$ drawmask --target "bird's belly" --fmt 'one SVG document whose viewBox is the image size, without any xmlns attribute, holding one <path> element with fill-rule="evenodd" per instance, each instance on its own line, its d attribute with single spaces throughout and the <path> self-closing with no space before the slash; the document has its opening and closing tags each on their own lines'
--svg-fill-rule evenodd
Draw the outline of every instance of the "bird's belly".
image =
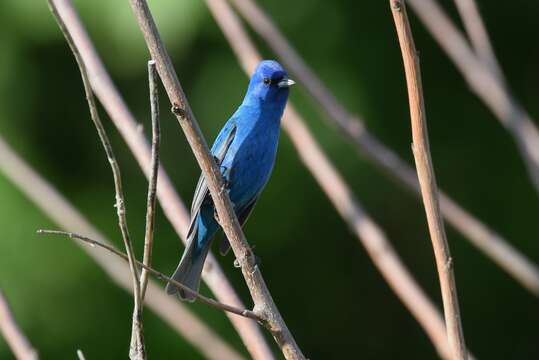
<svg viewBox="0 0 539 360">
<path fill-rule="evenodd" d="M 230 197 L 233 202 L 241 206 L 243 202 L 248 201 L 259 194 L 267 182 L 272 170 L 275 158 L 276 146 L 272 146 L 257 144 L 257 146 L 253 146 L 237 153 L 231 167 L 229 178 L 230 186 Z"/>
</svg>

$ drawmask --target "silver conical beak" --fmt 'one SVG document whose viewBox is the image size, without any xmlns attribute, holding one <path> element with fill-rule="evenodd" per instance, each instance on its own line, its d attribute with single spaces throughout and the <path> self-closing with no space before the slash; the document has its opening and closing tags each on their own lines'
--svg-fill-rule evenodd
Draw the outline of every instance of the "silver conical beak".
<svg viewBox="0 0 539 360">
<path fill-rule="evenodd" d="M 286 78 L 284 78 L 277 84 L 279 88 L 287 88 L 295 84 L 295 81 L 291 80 L 293 79 Z"/>
</svg>

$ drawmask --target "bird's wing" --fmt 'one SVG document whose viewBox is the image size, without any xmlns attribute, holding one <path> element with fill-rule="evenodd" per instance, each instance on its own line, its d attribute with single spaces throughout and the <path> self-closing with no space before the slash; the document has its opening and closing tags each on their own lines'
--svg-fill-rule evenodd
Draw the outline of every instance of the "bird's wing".
<svg viewBox="0 0 539 360">
<path fill-rule="evenodd" d="M 228 122 L 218 136 L 212 149 L 212 153 L 219 166 L 223 160 L 234 139 L 236 133 L 237 127 L 234 122 Z M 205 177 L 202 173 L 196 187 L 191 208 L 191 222 L 188 233 L 188 237 L 193 230 L 196 217 L 204 201 L 210 198 L 209 191 Z"/>
<path fill-rule="evenodd" d="M 243 224 L 244 225 L 252 211 L 258 199 L 258 196 L 255 196 L 237 215 L 238 221 L 243 228 Z M 224 235 L 219 245 L 219 251 L 222 256 L 226 255 L 230 249 L 230 244 L 226 235 Z"/>
</svg>

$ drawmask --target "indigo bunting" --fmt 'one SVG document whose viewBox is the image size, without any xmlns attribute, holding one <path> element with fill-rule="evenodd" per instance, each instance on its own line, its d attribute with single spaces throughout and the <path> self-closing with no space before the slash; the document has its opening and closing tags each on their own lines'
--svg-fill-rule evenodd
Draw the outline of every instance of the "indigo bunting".
<svg viewBox="0 0 539 360">
<path fill-rule="evenodd" d="M 241 225 L 246 222 L 271 174 L 275 160 L 280 130 L 280 122 L 287 100 L 290 86 L 294 84 L 280 64 L 275 61 L 267 60 L 259 63 L 252 76 L 242 104 L 224 126 L 217 137 L 212 147 L 211 152 L 220 168 L 235 212 Z M 201 175 L 196 188 L 191 209 L 191 222 L 188 232 L 188 242 L 178 266 L 172 278 L 193 290 L 198 292 L 203 266 L 214 236 L 220 227 L 216 218 L 215 209 L 204 176 Z M 183 300 L 194 300 L 194 296 L 169 283 L 166 289 L 168 294 L 178 293 Z M 221 255 L 225 255 L 231 247 L 225 235 L 219 247 Z"/>
</svg>

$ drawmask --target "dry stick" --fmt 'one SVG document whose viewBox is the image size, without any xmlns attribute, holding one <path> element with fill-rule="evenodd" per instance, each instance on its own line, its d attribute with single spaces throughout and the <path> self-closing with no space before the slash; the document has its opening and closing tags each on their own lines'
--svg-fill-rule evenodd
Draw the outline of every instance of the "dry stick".
<svg viewBox="0 0 539 360">
<path fill-rule="evenodd" d="M 142 360 L 146 359 L 145 347 L 143 333 L 142 310 L 142 302 L 138 272 L 135 263 L 135 259 L 134 252 L 128 229 L 126 216 L 125 199 L 122 187 L 121 173 L 110 142 L 99 116 L 92 89 L 89 82 L 85 66 L 79 52 L 67 30 L 66 27 L 58 13 L 53 2 L 49 0 L 50 9 L 57 21 L 60 28 L 61 28 L 77 62 L 82 78 L 87 101 L 92 119 L 112 170 L 115 192 L 115 205 L 123 241 L 129 259 L 129 263 L 132 275 L 133 285 L 134 308 L 132 319 L 132 336 L 129 356 L 133 360 Z"/>
<path fill-rule="evenodd" d="M 258 321 L 262 320 L 252 311 L 245 309 L 241 309 L 225 304 L 223 304 L 213 299 L 206 297 L 169 277 L 137 260 L 135 260 L 136 265 L 157 277 L 158 280 L 163 280 L 176 286 L 194 296 L 202 302 L 215 308 Z M 128 261 L 128 256 L 112 246 L 92 239 L 82 235 L 71 232 L 54 230 L 44 230 L 40 229 L 36 233 L 46 235 L 59 235 L 83 241 L 91 246 L 97 246 L 107 250 L 112 253 Z"/>
<path fill-rule="evenodd" d="M 457 8 L 471 43 L 478 57 L 486 64 L 490 67 L 491 71 L 503 81 L 503 73 L 496 57 L 483 21 L 475 0 L 453 0 Z"/>
<path fill-rule="evenodd" d="M 432 0 L 409 0 L 410 5 L 428 30 L 451 59 L 462 74 L 470 87 L 496 116 L 513 137 L 526 163 L 528 172 L 538 192 L 539 190 L 539 130 L 529 115 L 512 95 L 501 78 L 480 60 L 474 53 L 464 36 L 456 27 L 438 4 Z"/>
<path fill-rule="evenodd" d="M 413 151 L 425 209 L 439 276 L 447 330 L 449 342 L 454 359 L 467 360 L 467 352 L 462 329 L 453 265 L 442 219 L 440 213 L 438 198 L 438 191 L 429 146 L 427 125 L 418 55 L 415 46 L 406 11 L 404 0 L 389 0 L 398 36 L 404 64 L 408 92 L 413 140 Z"/>
<path fill-rule="evenodd" d="M 17 324 L 2 290 L 0 288 L 0 331 L 17 360 L 38 360 L 38 354 L 26 337 Z"/>
<path fill-rule="evenodd" d="M 151 158 L 149 146 L 136 121 L 112 81 L 76 12 L 70 0 L 53 0 L 64 23 L 75 44 L 78 48 L 86 66 L 93 90 L 129 147 L 145 175 L 149 178 L 149 173 Z M 189 224 L 189 214 L 182 202 L 164 168 L 160 165 L 159 172 L 159 180 L 157 186 L 157 197 L 165 215 L 181 239 L 185 244 L 187 231 Z M 240 336 L 251 356 L 257 360 L 273 360 L 274 357 L 258 325 L 253 321 L 226 313 L 228 317 Z M 203 275 L 203 279 L 219 301 L 233 305 L 239 308 L 245 307 L 213 255 L 209 254 L 206 260 Z"/>
<path fill-rule="evenodd" d="M 52 186 L 22 160 L 0 137 L 0 171 L 38 207 L 46 215 L 55 223 L 66 230 L 82 232 L 103 243 L 111 245 L 109 241 L 70 203 Z M 167 295 L 162 287 L 150 279 L 147 290 L 146 304 L 149 308 L 179 334 L 185 338 L 193 347 L 199 350 L 204 357 L 215 360 L 238 360 L 243 358 L 199 319 L 187 309 L 185 305 L 174 298 Z M 74 242 L 86 253 L 103 269 L 113 282 L 127 291 L 132 292 L 132 286 L 129 266 L 120 259 L 98 249 L 86 246 L 79 242 Z"/>
<path fill-rule="evenodd" d="M 79 360 L 86 360 L 83 352 L 81 351 L 83 350 L 78 349 L 76 353 L 77 353 L 77 356 Z"/>
<path fill-rule="evenodd" d="M 442 316 L 408 271 L 389 242 L 384 233 L 374 221 L 366 213 L 347 184 L 321 149 L 299 115 L 290 102 L 285 112 L 283 120 L 283 125 L 305 165 L 311 172 L 325 193 L 367 251 L 373 262 L 395 293 L 421 325 L 442 358 L 450 359 L 450 350 Z M 241 23 L 225 0 L 207 0 L 208 7 L 231 45 L 246 74 L 250 74 L 260 60 L 260 56 L 254 47 Z"/>
<path fill-rule="evenodd" d="M 136 17 L 152 57 L 156 61 L 158 71 L 173 107 L 174 112 L 184 132 L 207 181 L 209 190 L 216 208 L 220 224 L 228 238 L 233 251 L 239 263 L 254 303 L 254 310 L 263 320 L 265 326 L 269 329 L 286 359 L 301 359 L 305 358 L 286 325 L 274 302 L 258 267 L 253 253 L 246 240 L 233 209 L 219 169 L 212 156 L 200 130 L 197 122 L 184 94 L 169 56 L 162 42 L 151 13 L 145 0 L 130 0 L 131 7 Z"/>
<path fill-rule="evenodd" d="M 148 63 L 149 88 L 150 92 L 151 120 L 152 126 L 151 166 L 150 179 L 148 184 L 146 222 L 143 261 L 144 265 L 151 266 L 151 261 L 154 233 L 155 210 L 156 204 L 156 192 L 158 176 L 159 162 L 160 134 L 159 108 L 158 95 L 158 75 L 156 70 L 155 61 L 151 60 Z M 141 294 L 141 299 L 144 300 L 148 276 L 147 271 L 144 267 L 141 272 L 140 280 Z"/>
<path fill-rule="evenodd" d="M 327 119 L 337 127 L 345 137 L 354 145 L 358 151 L 375 165 L 379 167 L 390 177 L 414 192 L 417 196 L 421 195 L 416 172 L 394 152 L 378 140 L 374 135 L 370 134 L 362 121 L 359 117 L 351 115 L 337 100 L 325 85 L 307 65 L 269 18 L 256 4 L 253 0 L 231 0 L 245 19 L 277 54 L 296 79 L 308 92 L 328 115 Z M 448 222 L 466 237 L 477 247 L 530 291 L 539 297 L 539 268 L 501 236 L 489 228 L 459 205 L 448 196 L 441 192 L 440 197 L 441 210 Z"/>
</svg>

